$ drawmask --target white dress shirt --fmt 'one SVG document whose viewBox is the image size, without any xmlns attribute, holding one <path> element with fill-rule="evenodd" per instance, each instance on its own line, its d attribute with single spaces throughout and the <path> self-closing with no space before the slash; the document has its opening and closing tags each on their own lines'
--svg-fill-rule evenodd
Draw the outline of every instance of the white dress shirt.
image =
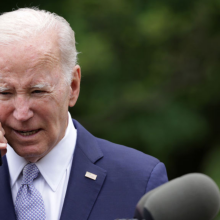
<svg viewBox="0 0 220 220">
<path fill-rule="evenodd" d="M 65 135 L 61 141 L 46 155 L 39 161 L 36 164 L 40 172 L 39 176 L 35 179 L 33 183 L 36 189 L 39 191 L 43 198 L 45 206 L 47 220 L 56 220 L 60 219 L 62 209 L 67 187 L 73 158 L 73 155 L 75 148 L 77 133 L 77 131 L 73 125 L 70 113 L 68 113 L 68 126 L 66 130 Z M 7 155 L 6 153 L 9 168 L 11 189 L 14 205 L 16 199 L 17 193 L 21 185 L 22 179 L 22 170 L 28 162 L 23 158 L 16 154 L 14 150 L 8 144 Z"/>
</svg>

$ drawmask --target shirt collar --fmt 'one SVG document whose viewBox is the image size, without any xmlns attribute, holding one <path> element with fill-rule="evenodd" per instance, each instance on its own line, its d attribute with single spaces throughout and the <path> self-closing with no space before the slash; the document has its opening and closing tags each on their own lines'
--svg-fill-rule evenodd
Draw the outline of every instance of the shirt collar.
<svg viewBox="0 0 220 220">
<path fill-rule="evenodd" d="M 70 113 L 68 113 L 68 125 L 66 130 L 65 135 L 61 141 L 46 155 L 39 161 L 36 164 L 41 174 L 47 183 L 54 192 L 57 188 L 69 164 L 72 160 L 76 142 L 77 132 L 73 124 Z M 16 154 L 9 144 L 7 154 L 7 159 L 9 168 L 11 187 L 15 184 L 23 168 L 28 162 L 23 158 Z"/>
</svg>

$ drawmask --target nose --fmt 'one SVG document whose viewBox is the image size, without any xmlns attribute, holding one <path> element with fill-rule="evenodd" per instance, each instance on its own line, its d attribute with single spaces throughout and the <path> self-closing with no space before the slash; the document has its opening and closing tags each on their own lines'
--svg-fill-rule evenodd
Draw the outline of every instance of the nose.
<svg viewBox="0 0 220 220">
<path fill-rule="evenodd" d="M 33 112 L 30 108 L 30 102 L 27 97 L 21 96 L 19 96 L 15 98 L 14 103 L 14 110 L 13 115 L 16 120 L 21 121 L 26 121 L 33 117 Z"/>
</svg>

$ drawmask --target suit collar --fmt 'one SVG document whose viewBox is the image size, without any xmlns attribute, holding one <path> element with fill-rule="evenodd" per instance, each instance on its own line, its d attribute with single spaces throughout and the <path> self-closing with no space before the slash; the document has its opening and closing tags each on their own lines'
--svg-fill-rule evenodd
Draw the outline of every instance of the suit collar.
<svg viewBox="0 0 220 220">
<path fill-rule="evenodd" d="M 76 145 L 71 172 L 69 180 L 65 199 L 61 216 L 61 220 L 71 219 L 84 220 L 88 219 L 97 198 L 99 194 L 103 184 L 106 177 L 106 170 L 103 169 L 95 164 L 95 162 L 101 159 L 103 155 L 96 141 L 96 138 L 83 128 L 78 122 L 74 120 L 74 124 L 77 129 L 77 140 Z M 86 172 L 89 172 L 97 175 L 97 179 L 95 181 L 84 176 Z"/>
<path fill-rule="evenodd" d="M 16 218 L 13 201 L 12 198 L 10 183 L 9 173 L 8 166 L 6 158 L 6 156 L 5 156 L 1 159 L 3 159 L 3 164 L 0 168 L 0 193 L 1 197 L 0 202 L 0 210 L 1 210 L 0 214 L 0 218 L 1 220 L 5 220 L 9 219 L 12 220 L 16 220 Z"/>
<path fill-rule="evenodd" d="M 80 123 L 73 119 L 73 121 L 74 125 L 77 130 L 77 146 L 82 149 L 82 150 L 91 162 L 94 163 L 103 157 L 103 154 L 98 145 L 95 137 L 84 128 Z"/>
</svg>

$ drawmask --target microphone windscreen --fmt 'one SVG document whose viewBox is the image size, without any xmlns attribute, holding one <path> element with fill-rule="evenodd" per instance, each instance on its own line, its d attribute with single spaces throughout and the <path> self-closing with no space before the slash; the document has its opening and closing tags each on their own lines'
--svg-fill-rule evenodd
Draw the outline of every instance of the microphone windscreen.
<svg viewBox="0 0 220 220">
<path fill-rule="evenodd" d="M 141 198 L 137 206 L 137 210 L 142 213 L 145 218 L 144 213 L 150 213 L 153 220 L 206 220 L 210 220 L 214 218 L 217 214 L 219 210 L 220 206 L 220 195 L 219 190 L 217 186 L 213 180 L 207 176 L 203 174 L 189 174 L 173 180 L 151 191 Z"/>
</svg>

